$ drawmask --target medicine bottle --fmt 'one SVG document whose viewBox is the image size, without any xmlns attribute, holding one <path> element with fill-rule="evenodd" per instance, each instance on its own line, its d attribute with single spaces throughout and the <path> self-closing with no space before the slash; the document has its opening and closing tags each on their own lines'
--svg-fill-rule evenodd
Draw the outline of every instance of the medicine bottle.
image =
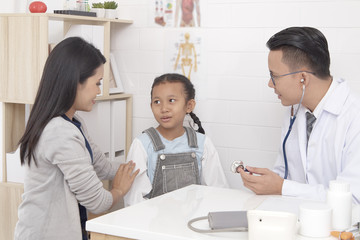
<svg viewBox="0 0 360 240">
<path fill-rule="evenodd" d="M 350 184 L 342 181 L 333 180 L 329 182 L 329 188 L 327 196 L 327 203 L 332 209 L 332 226 L 333 230 L 341 231 L 345 230 L 351 226 L 352 215 L 352 195 L 350 191 Z"/>
</svg>

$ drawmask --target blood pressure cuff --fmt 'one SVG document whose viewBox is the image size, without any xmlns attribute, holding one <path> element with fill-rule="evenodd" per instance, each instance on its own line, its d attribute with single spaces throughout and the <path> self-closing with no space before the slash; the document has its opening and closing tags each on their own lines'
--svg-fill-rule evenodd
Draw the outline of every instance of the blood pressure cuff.
<svg viewBox="0 0 360 240">
<path fill-rule="evenodd" d="M 189 221 L 188 226 L 191 230 L 202 233 L 218 232 L 235 231 L 247 231 L 248 227 L 247 215 L 247 211 L 224 211 L 220 212 L 209 212 L 208 216 L 196 218 Z M 192 226 L 192 223 L 207 219 L 209 223 L 210 230 L 206 229 L 199 229 Z"/>
<path fill-rule="evenodd" d="M 247 213 L 246 211 L 227 211 L 223 212 L 209 212 L 208 217 L 209 225 L 211 229 L 216 229 L 237 228 L 248 228 Z"/>
</svg>

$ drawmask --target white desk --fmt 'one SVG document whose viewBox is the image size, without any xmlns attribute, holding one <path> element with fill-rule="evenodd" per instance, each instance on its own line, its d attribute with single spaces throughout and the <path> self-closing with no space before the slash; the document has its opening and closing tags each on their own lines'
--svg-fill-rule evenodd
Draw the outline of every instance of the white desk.
<svg viewBox="0 0 360 240">
<path fill-rule="evenodd" d="M 196 217 L 205 216 L 210 212 L 219 211 L 235 211 L 255 209 L 263 209 L 275 202 L 279 200 L 279 205 L 283 205 L 286 199 L 289 208 L 295 208 L 288 204 L 289 198 L 285 198 L 280 196 L 259 196 L 247 190 L 226 189 L 204 186 L 192 185 L 172 192 L 143 202 L 102 216 L 88 221 L 85 228 L 92 233 L 92 240 L 104 239 L 132 239 L 155 240 L 188 240 L 192 239 L 207 240 L 215 240 L 248 239 L 248 234 L 245 232 L 234 232 L 212 233 L 205 234 L 192 231 L 187 226 L 188 221 Z M 194 226 L 201 228 L 208 229 L 208 221 L 201 221 Z M 277 210 L 284 206 L 273 206 L 271 210 Z M 324 239 L 317 238 L 317 240 L 331 240 L 336 238 L 329 237 Z M 294 199 L 294 207 L 300 201 Z M 304 240 L 309 238 L 300 237 L 299 235 L 298 239 Z"/>
</svg>

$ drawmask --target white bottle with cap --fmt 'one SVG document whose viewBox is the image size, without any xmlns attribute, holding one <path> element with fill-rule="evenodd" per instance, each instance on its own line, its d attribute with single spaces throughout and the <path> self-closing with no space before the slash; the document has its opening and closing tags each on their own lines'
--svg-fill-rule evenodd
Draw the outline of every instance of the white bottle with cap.
<svg viewBox="0 0 360 240">
<path fill-rule="evenodd" d="M 350 187 L 349 183 L 344 182 L 335 180 L 331 180 L 329 184 L 329 188 L 327 196 L 327 203 L 332 209 L 332 226 L 333 230 L 341 231 L 345 230 L 351 226 L 352 214 L 352 195 L 350 191 Z"/>
</svg>

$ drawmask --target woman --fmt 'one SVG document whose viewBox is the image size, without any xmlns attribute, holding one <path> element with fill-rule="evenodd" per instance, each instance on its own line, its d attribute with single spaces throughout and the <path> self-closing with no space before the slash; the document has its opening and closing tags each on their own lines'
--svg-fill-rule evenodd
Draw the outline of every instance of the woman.
<svg viewBox="0 0 360 240">
<path fill-rule="evenodd" d="M 36 98 L 24 134 L 20 140 L 20 152 L 21 162 L 26 168 L 23 201 L 19 208 L 19 219 L 15 231 L 15 239 L 88 239 L 85 229 L 86 215 L 86 209 L 96 214 L 107 210 L 117 203 L 128 191 L 138 172 L 133 172 L 135 164 L 131 162 L 124 165 L 108 161 L 97 146 L 92 142 L 81 119 L 74 112 L 79 111 L 91 111 L 96 97 L 100 92 L 100 81 L 103 77 L 105 59 L 98 49 L 80 38 L 75 37 L 65 39 L 56 46 L 50 54 L 46 62 Z M 104 189 L 100 179 L 113 179 L 113 184 L 111 192 Z"/>
</svg>

